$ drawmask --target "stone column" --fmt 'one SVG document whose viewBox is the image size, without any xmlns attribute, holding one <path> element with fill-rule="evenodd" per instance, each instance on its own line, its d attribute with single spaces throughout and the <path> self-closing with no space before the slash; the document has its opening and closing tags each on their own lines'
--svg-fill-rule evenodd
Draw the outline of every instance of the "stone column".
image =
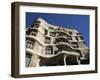
<svg viewBox="0 0 100 80">
<path fill-rule="evenodd" d="M 66 59 L 67 55 L 64 55 L 64 63 L 65 67 L 67 64 L 66 63 Z"/>
<path fill-rule="evenodd" d="M 76 56 L 77 62 L 79 66 L 80 63 L 79 56 Z"/>
<path fill-rule="evenodd" d="M 39 65 L 40 60 L 38 55 L 33 55 L 31 60 L 32 60 L 31 64 L 29 65 L 32 67 L 38 67 Z"/>
</svg>

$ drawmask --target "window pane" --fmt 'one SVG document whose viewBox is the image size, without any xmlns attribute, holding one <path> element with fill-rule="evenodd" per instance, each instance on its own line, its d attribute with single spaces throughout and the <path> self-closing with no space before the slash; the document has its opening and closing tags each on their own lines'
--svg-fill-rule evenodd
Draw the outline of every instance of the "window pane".
<svg viewBox="0 0 100 80">
<path fill-rule="evenodd" d="M 26 54 L 26 62 L 25 66 L 28 67 L 29 67 L 31 59 L 31 55 L 30 54 Z"/>
</svg>

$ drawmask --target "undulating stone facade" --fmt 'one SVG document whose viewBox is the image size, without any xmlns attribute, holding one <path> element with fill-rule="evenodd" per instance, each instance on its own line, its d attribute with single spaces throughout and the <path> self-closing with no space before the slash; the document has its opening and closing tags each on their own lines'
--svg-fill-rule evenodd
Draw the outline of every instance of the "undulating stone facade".
<svg viewBox="0 0 100 80">
<path fill-rule="evenodd" d="M 26 63 L 26 67 L 30 67 L 47 66 L 58 66 L 65 65 L 63 66 L 72 65 L 89 64 L 89 48 L 87 47 L 83 37 L 81 33 L 74 29 L 67 28 L 61 27 L 63 26 L 58 26 L 50 24 L 41 18 L 39 18 L 35 20 L 30 27 L 26 28 Z"/>
</svg>

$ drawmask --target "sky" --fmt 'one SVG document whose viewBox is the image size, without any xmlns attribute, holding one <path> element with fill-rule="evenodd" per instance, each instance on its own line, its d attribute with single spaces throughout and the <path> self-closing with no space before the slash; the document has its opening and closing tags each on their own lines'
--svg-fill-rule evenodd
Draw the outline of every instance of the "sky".
<svg viewBox="0 0 100 80">
<path fill-rule="evenodd" d="M 89 45 L 89 21 L 90 23 L 89 19 L 89 15 L 85 15 L 73 14 L 58 14 L 44 13 L 35 13 L 31 12 L 33 13 L 29 12 L 26 12 L 26 27 L 31 26 L 32 22 L 38 18 L 40 17 L 46 21 L 50 24 L 54 25 L 63 26 L 65 28 L 72 28 L 78 30 L 81 34 L 82 32 L 82 36 L 83 36 L 86 43 L 89 48 L 90 43 Z"/>
</svg>

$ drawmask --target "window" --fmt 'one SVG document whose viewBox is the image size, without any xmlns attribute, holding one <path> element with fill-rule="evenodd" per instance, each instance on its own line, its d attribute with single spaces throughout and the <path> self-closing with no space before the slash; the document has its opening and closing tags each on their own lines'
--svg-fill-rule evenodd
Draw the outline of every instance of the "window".
<svg viewBox="0 0 100 80">
<path fill-rule="evenodd" d="M 25 66 L 28 67 L 29 67 L 31 60 L 32 55 L 27 53 L 26 56 L 25 60 L 26 59 L 25 63 L 26 62 Z"/>
<path fill-rule="evenodd" d="M 46 55 L 51 55 L 53 52 L 53 48 L 51 46 L 47 46 L 49 47 L 46 47 Z"/>
<path fill-rule="evenodd" d="M 81 35 L 80 38 L 80 40 L 83 40 L 84 39 Z"/>
<path fill-rule="evenodd" d="M 39 32 L 38 31 L 37 29 L 31 29 L 30 35 L 35 36 L 37 36 L 35 35 Z"/>
<path fill-rule="evenodd" d="M 78 37 L 77 36 L 75 37 L 78 42 Z"/>
<path fill-rule="evenodd" d="M 45 31 L 45 33 L 43 34 L 47 35 L 48 34 L 48 30 L 44 29 Z"/>
<path fill-rule="evenodd" d="M 33 30 L 30 34 L 30 35 L 35 36 L 36 36 L 36 32 L 33 32 Z"/>
<path fill-rule="evenodd" d="M 29 27 L 26 31 L 26 35 L 30 35 L 31 29 Z"/>
<path fill-rule="evenodd" d="M 86 46 L 86 42 L 82 42 L 85 44 Z"/>
<path fill-rule="evenodd" d="M 34 43 L 34 41 L 26 40 L 26 47 L 29 48 L 33 49 Z"/>
<path fill-rule="evenodd" d="M 75 42 L 73 42 L 71 43 L 73 48 L 78 48 L 79 47 L 77 43 Z"/>
<path fill-rule="evenodd" d="M 50 44 L 50 38 L 49 37 L 45 37 L 45 43 Z"/>
<path fill-rule="evenodd" d="M 72 33 L 73 32 L 69 31 L 69 34 L 72 35 Z"/>
<path fill-rule="evenodd" d="M 36 24 L 35 23 L 34 28 L 38 28 L 39 26 L 40 25 Z"/>
<path fill-rule="evenodd" d="M 72 37 L 68 36 L 67 38 L 68 40 L 72 40 Z"/>
</svg>

